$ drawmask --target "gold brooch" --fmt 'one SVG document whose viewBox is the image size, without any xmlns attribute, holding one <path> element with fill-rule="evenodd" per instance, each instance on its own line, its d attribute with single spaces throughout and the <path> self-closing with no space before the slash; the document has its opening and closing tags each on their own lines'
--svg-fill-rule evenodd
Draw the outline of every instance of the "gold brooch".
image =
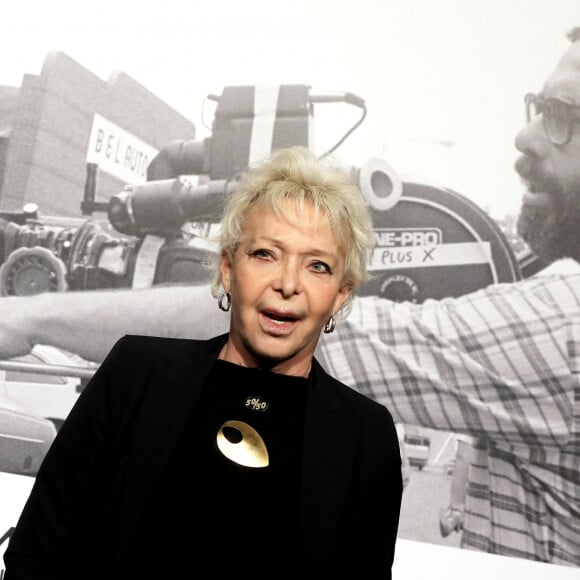
<svg viewBox="0 0 580 580">
<path fill-rule="evenodd" d="M 234 420 L 229 420 L 222 424 L 217 434 L 217 444 L 219 449 L 224 456 L 230 460 L 240 465 L 257 468 L 269 466 L 269 458 L 266 446 L 262 438 L 256 430 L 245 422 Z"/>
</svg>

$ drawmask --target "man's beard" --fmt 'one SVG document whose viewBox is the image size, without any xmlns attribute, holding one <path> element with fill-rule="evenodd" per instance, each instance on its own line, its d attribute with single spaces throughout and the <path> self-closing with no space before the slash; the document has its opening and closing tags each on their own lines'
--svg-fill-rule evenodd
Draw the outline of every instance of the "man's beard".
<svg viewBox="0 0 580 580">
<path fill-rule="evenodd" d="M 580 183 L 576 182 L 567 186 L 544 177 L 541 181 L 535 179 L 531 185 L 531 191 L 549 193 L 551 203 L 524 203 L 518 217 L 517 228 L 518 233 L 536 255 L 547 263 L 563 258 L 572 258 L 580 263 Z"/>
</svg>

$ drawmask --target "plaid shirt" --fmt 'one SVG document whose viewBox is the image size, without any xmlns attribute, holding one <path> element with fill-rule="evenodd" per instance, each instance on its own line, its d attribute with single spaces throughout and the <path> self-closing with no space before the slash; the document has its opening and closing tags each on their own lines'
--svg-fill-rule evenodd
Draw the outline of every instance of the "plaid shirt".
<svg viewBox="0 0 580 580">
<path fill-rule="evenodd" d="M 335 333 L 323 336 L 317 357 L 332 375 L 388 407 L 396 421 L 475 436 L 476 455 L 471 466 L 466 501 L 462 547 L 560 564 L 580 566 L 580 274 L 565 276 L 541 276 L 514 283 L 498 284 L 465 296 L 418 304 L 389 302 L 375 297 L 357 298 L 348 319 L 338 323 Z"/>
</svg>

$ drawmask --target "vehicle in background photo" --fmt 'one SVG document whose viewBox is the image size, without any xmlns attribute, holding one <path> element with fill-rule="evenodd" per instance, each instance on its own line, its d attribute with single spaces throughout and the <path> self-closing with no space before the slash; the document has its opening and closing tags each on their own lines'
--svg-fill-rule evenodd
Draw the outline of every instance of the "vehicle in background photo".
<svg viewBox="0 0 580 580">
<path fill-rule="evenodd" d="M 0 382 L 0 472 L 22 475 L 35 476 L 42 461 L 57 433 L 56 427 L 52 421 L 31 415 L 18 403 L 6 395 L 5 385 Z"/>
<path fill-rule="evenodd" d="M 43 459 L 58 431 L 77 399 L 84 383 L 84 377 L 88 378 L 97 366 L 73 354 L 47 345 L 37 345 L 29 354 L 0 362 L 0 472 L 31 476 L 35 476 Z"/>
<path fill-rule="evenodd" d="M 0 362 L 0 387 L 5 396 L 19 405 L 22 410 L 29 415 L 50 420 L 58 431 L 79 396 L 82 386 L 82 379 L 77 376 L 66 376 L 64 372 L 49 374 L 52 367 L 60 369 L 85 367 L 89 369 L 95 365 L 82 359 L 76 355 L 48 345 L 36 345 L 30 353 L 3 362 L 19 363 L 12 368 L 3 368 Z M 47 369 L 43 372 L 38 372 L 42 368 Z"/>
<path fill-rule="evenodd" d="M 431 440 L 428 436 L 418 432 L 409 432 L 404 434 L 404 444 L 407 457 L 409 464 L 416 467 L 421 470 L 427 465 L 430 453 Z"/>
<path fill-rule="evenodd" d="M 401 459 L 402 473 L 403 489 L 407 486 L 410 480 L 410 464 L 407 455 L 406 448 L 404 440 L 405 436 L 405 430 L 404 425 L 400 423 L 396 423 L 396 428 L 399 444 Z"/>
</svg>

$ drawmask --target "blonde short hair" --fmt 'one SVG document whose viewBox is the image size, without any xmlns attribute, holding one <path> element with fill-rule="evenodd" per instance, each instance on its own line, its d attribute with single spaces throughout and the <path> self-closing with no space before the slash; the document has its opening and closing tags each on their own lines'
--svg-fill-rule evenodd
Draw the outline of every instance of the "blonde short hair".
<svg viewBox="0 0 580 580">
<path fill-rule="evenodd" d="M 343 307 L 343 314 L 347 313 L 356 289 L 370 278 L 367 269 L 369 253 L 373 246 L 372 222 L 366 201 L 351 176 L 341 169 L 323 163 L 314 154 L 304 147 L 292 147 L 275 151 L 270 158 L 260 163 L 252 164 L 242 176 L 238 186 L 226 202 L 220 228 L 218 258 L 225 252 L 234 253 L 241 239 L 245 220 L 250 211 L 259 207 L 268 207 L 278 215 L 289 219 L 284 209 L 288 200 L 295 201 L 298 215 L 306 203 L 311 204 L 316 212 L 320 213 L 329 224 L 338 241 L 346 250 L 344 281 L 351 287 L 351 294 Z M 220 293 L 222 279 L 220 269 L 216 266 L 211 292 L 216 298 Z"/>
</svg>

